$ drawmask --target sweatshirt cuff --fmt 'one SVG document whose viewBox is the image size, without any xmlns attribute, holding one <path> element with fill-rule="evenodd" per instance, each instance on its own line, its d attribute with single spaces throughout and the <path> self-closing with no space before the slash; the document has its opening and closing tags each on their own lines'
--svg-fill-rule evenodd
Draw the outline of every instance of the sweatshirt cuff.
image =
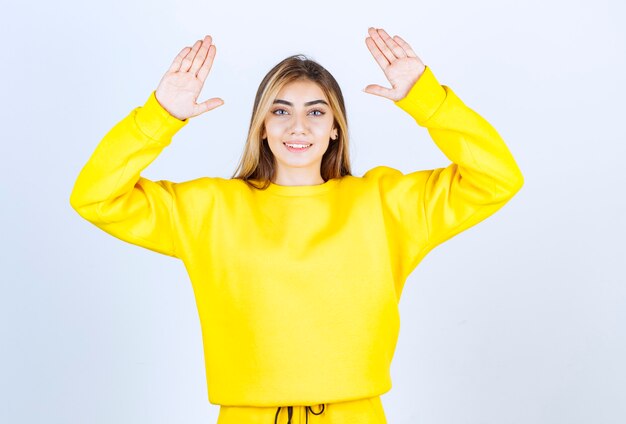
<svg viewBox="0 0 626 424">
<path fill-rule="evenodd" d="M 135 116 L 135 121 L 141 131 L 153 140 L 167 142 L 169 143 L 176 132 L 189 123 L 189 118 L 181 120 L 173 116 L 165 109 L 161 105 L 156 98 L 154 90 L 141 108 L 137 108 Z"/>
<path fill-rule="evenodd" d="M 439 83 L 432 72 L 431 68 L 427 66 L 422 74 L 404 98 L 394 102 L 399 107 L 411 115 L 416 120 L 419 125 L 424 126 L 425 122 L 433 115 L 446 98 L 446 91 Z"/>
</svg>

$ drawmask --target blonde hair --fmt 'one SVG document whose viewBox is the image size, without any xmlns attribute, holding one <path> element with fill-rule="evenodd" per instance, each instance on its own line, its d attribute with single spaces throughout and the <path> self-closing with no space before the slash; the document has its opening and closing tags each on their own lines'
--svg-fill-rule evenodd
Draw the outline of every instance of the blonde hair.
<svg viewBox="0 0 626 424">
<path fill-rule="evenodd" d="M 286 58 L 273 67 L 265 76 L 259 86 L 256 94 L 247 139 L 240 161 L 232 179 L 241 179 L 254 189 L 266 189 L 275 176 L 276 169 L 275 158 L 268 145 L 267 140 L 262 138 L 264 127 L 264 120 L 280 90 L 288 83 L 299 80 L 308 80 L 317 84 L 322 90 L 328 99 L 334 118 L 334 126 L 337 130 L 337 140 L 330 140 L 328 148 L 322 158 L 320 173 L 324 181 L 335 178 L 339 178 L 351 174 L 349 155 L 349 146 L 348 125 L 344 99 L 340 88 L 336 80 L 324 67 L 302 54 L 296 54 Z M 258 181 L 262 184 L 258 187 L 252 180 Z"/>
</svg>

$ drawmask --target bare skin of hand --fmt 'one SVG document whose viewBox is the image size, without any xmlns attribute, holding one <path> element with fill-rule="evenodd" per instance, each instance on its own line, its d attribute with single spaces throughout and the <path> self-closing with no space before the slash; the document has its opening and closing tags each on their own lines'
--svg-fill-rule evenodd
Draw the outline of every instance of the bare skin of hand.
<svg viewBox="0 0 626 424">
<path fill-rule="evenodd" d="M 369 36 L 365 39 L 367 47 L 381 68 L 392 87 L 391 89 L 380 86 L 381 85 L 371 84 L 364 88 L 365 92 L 387 98 L 394 101 L 400 100 L 404 98 L 423 73 L 425 69 L 425 65 L 415 53 L 407 42 L 400 37 L 396 35 L 393 38 L 381 28 L 377 29 L 372 27 L 368 29 Z"/>
<path fill-rule="evenodd" d="M 198 104 L 197 99 L 212 66 L 216 51 L 216 47 L 212 43 L 212 38 L 209 34 L 203 40 L 199 40 L 191 47 L 184 47 L 173 61 L 170 67 L 161 80 L 156 90 L 155 96 L 160 105 L 176 118 L 180 120 L 185 120 L 221 106 L 225 102 L 220 98 L 212 98 Z"/>
</svg>

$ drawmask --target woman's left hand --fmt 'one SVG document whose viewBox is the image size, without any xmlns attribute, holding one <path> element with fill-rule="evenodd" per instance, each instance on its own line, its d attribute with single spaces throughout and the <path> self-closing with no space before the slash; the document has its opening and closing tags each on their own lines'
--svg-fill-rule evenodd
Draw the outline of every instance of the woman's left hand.
<svg viewBox="0 0 626 424">
<path fill-rule="evenodd" d="M 364 91 L 371 94 L 378 95 L 396 101 L 400 100 L 405 97 L 416 82 L 423 73 L 425 69 L 425 65 L 415 53 L 407 42 L 397 35 L 391 38 L 383 29 L 369 28 L 368 31 L 369 35 L 365 40 L 368 48 L 384 72 L 386 77 L 392 85 L 391 89 L 374 84 L 369 85 L 365 87 Z"/>
</svg>

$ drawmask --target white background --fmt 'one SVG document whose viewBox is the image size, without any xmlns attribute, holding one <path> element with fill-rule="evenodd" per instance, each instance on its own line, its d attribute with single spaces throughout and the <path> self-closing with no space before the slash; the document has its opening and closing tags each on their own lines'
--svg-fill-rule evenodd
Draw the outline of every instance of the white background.
<svg viewBox="0 0 626 424">
<path fill-rule="evenodd" d="M 407 40 L 436 77 L 499 130 L 526 177 L 523 189 L 492 217 L 434 249 L 407 280 L 400 304 L 402 327 L 392 368 L 393 388 L 382 397 L 389 424 L 616 424 L 626 422 L 626 316 L 624 160 L 625 84 L 624 7 L 621 1 L 463 0 L 341 3 L 337 1 L 283 2 L 120 0 L 101 2 L 64 1 L 5 4 L 0 19 L 1 124 L 0 379 L 0 423 L 216 423 L 219 406 L 208 404 L 199 321 L 191 286 L 182 262 L 117 240 L 82 219 L 71 208 L 68 199 L 76 177 L 106 131 L 147 99 L 181 48 L 210 33 L 218 54 L 199 101 L 218 96 L 226 100 L 222 107 L 193 119 L 143 174 L 146 178 L 182 181 L 205 175 L 231 177 L 243 148 L 257 86 L 270 68 L 288 55 L 302 52 L 326 67 L 340 83 L 347 103 L 354 176 L 378 165 L 392 166 L 404 172 L 446 166 L 449 162 L 423 129 L 389 100 L 360 91 L 369 84 L 389 85 L 365 44 L 368 26 L 380 27 Z"/>
</svg>

